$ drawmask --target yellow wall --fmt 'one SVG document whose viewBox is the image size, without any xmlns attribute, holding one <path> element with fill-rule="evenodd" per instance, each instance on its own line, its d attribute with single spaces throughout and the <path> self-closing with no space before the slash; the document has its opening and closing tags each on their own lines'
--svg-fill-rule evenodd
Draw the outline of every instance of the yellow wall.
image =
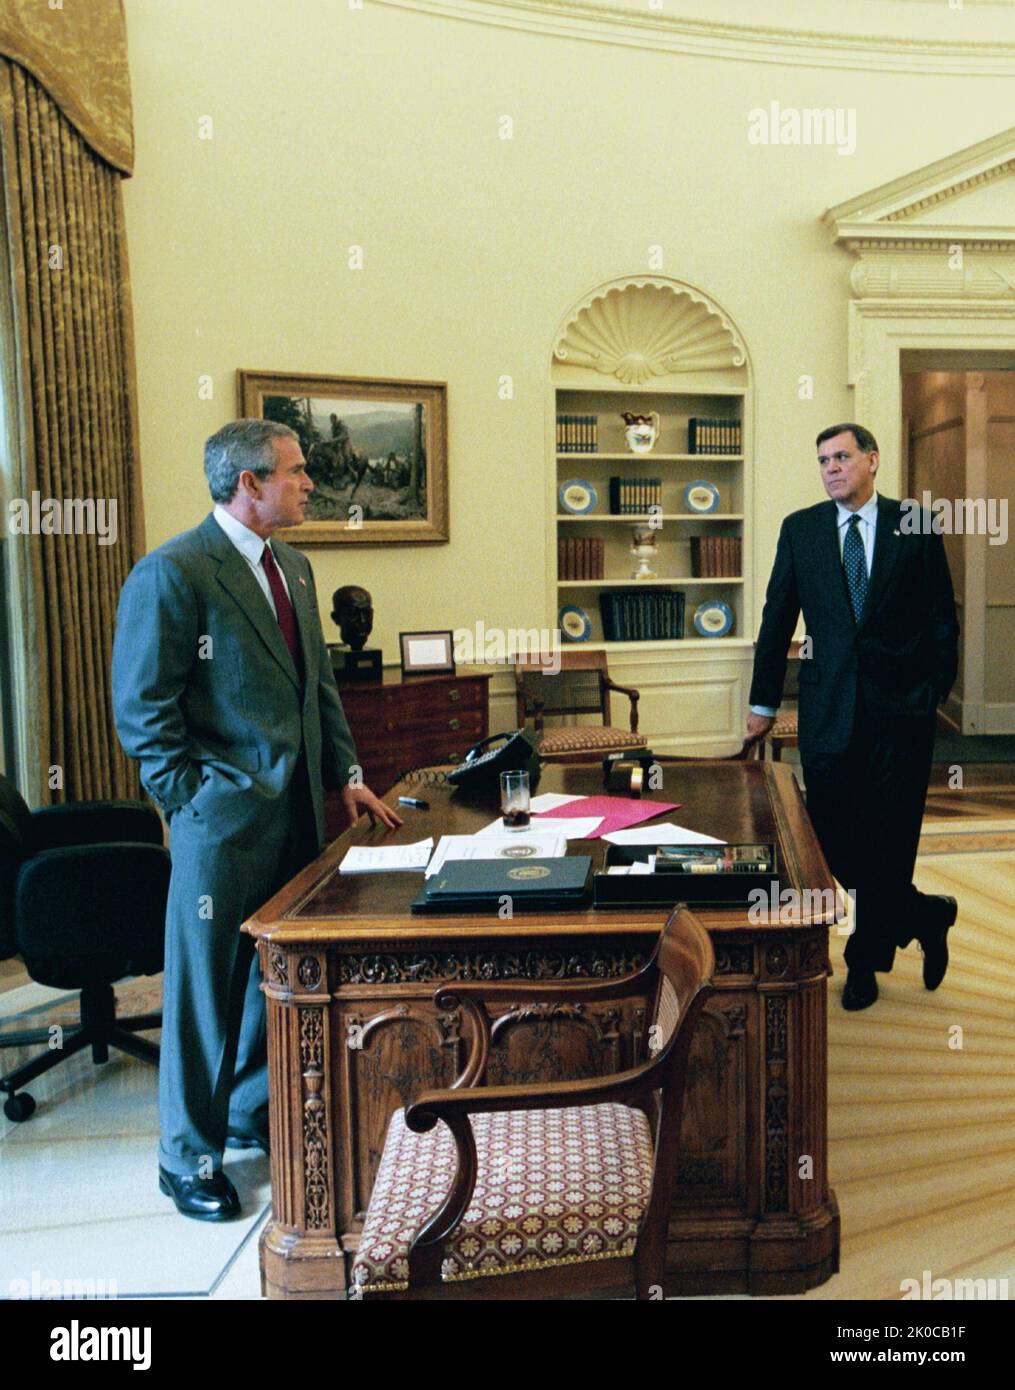
<svg viewBox="0 0 1015 1390">
<path fill-rule="evenodd" d="M 765 583 L 782 514 L 822 497 L 811 443 L 819 427 L 852 414 L 845 374 L 848 259 L 818 222 L 824 208 L 983 138 L 1010 124 L 1010 94 L 1003 79 L 906 75 L 722 61 L 492 28 L 383 6 L 351 10 L 340 0 L 172 0 L 126 0 L 138 157 L 126 199 L 137 339 L 148 545 L 199 522 L 209 506 L 201 468 L 203 439 L 234 414 L 237 367 L 445 380 L 449 383 L 451 543 L 444 546 L 311 550 L 328 631 L 329 592 L 340 583 L 361 582 L 375 594 L 375 636 L 392 662 L 399 628 L 547 624 L 545 480 L 549 351 L 559 320 L 573 302 L 602 281 L 648 270 L 648 247 L 664 247 L 663 273 L 699 285 L 728 309 L 748 343 L 757 375 L 757 583 Z M 747 143 L 748 111 L 774 100 L 797 106 L 856 106 L 858 149 L 849 157 L 826 147 L 763 147 Z M 882 475 L 885 491 L 898 490 L 898 460 L 888 457 Z M 365 270 L 347 269 L 349 244 L 364 246 Z M 797 399 L 800 373 L 814 376 L 814 400 Z M 497 399 L 501 374 L 514 377 L 514 401 Z M 200 374 L 214 378 L 214 400 L 199 399 Z M 202 115 L 214 118 L 214 139 L 197 138 Z M 497 135 L 504 114 L 514 119 L 513 140 Z"/>
</svg>

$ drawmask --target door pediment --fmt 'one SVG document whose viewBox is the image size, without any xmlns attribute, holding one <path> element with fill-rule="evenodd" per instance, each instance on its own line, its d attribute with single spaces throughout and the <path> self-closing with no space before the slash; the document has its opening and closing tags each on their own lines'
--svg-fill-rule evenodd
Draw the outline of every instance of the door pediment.
<svg viewBox="0 0 1015 1390">
<path fill-rule="evenodd" d="M 1014 128 L 826 210 L 823 221 L 833 231 L 835 242 L 857 258 L 851 272 L 851 287 L 857 300 L 932 302 L 949 301 L 1010 301 L 1015 299 L 1015 132 Z"/>
</svg>

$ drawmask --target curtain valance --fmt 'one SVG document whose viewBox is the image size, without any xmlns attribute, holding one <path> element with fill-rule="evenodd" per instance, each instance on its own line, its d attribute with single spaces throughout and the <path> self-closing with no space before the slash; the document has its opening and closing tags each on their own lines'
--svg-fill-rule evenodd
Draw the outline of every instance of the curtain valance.
<svg viewBox="0 0 1015 1390">
<path fill-rule="evenodd" d="M 31 73 L 94 152 L 125 175 L 132 172 L 134 153 L 132 111 L 127 59 L 126 28 L 122 0 L 59 0 L 4 0 L 0 8 L 0 56 L 8 58 Z"/>
</svg>

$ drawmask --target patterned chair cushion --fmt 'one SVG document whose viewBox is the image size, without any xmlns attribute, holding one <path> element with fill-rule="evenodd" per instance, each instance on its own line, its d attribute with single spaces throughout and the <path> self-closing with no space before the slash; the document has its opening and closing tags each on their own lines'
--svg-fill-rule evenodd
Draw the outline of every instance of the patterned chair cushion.
<svg viewBox="0 0 1015 1390">
<path fill-rule="evenodd" d="M 775 736 L 786 738 L 798 736 L 798 715 L 796 711 L 777 716 L 774 724 L 768 736 Z"/>
<path fill-rule="evenodd" d="M 444 1281 L 472 1279 L 608 1258 L 631 1257 L 650 1194 L 653 1171 L 653 1140 L 643 1112 L 618 1104 L 472 1115 L 479 1173 L 470 1207 L 445 1246 L 442 1274 Z M 405 1290 L 411 1241 L 450 1190 L 456 1168 L 456 1149 L 449 1129 L 441 1122 L 423 1136 L 408 1130 L 401 1109 L 392 1118 L 351 1277 L 361 1293 Z"/>
<path fill-rule="evenodd" d="M 539 752 L 544 757 L 554 753 L 578 751 L 616 751 L 646 747 L 646 737 L 607 726 L 588 725 L 561 727 L 545 729 Z"/>
</svg>

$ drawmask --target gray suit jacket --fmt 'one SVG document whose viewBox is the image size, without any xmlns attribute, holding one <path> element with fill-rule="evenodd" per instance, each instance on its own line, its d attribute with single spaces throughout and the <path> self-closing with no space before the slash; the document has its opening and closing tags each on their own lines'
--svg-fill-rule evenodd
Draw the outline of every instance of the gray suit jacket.
<svg viewBox="0 0 1015 1390">
<path fill-rule="evenodd" d="M 278 810 L 278 800 L 289 784 L 301 747 L 305 749 L 320 844 L 324 836 L 323 788 L 344 788 L 357 761 L 324 641 L 311 566 L 296 549 L 276 539 L 271 546 L 288 585 L 300 634 L 305 673 L 302 685 L 277 620 L 242 556 L 210 513 L 201 526 L 173 538 L 136 564 L 120 596 L 113 652 L 113 700 L 117 731 L 126 753 L 139 761 L 143 786 L 166 815 L 185 805 L 215 839 L 253 846 Z"/>
</svg>

